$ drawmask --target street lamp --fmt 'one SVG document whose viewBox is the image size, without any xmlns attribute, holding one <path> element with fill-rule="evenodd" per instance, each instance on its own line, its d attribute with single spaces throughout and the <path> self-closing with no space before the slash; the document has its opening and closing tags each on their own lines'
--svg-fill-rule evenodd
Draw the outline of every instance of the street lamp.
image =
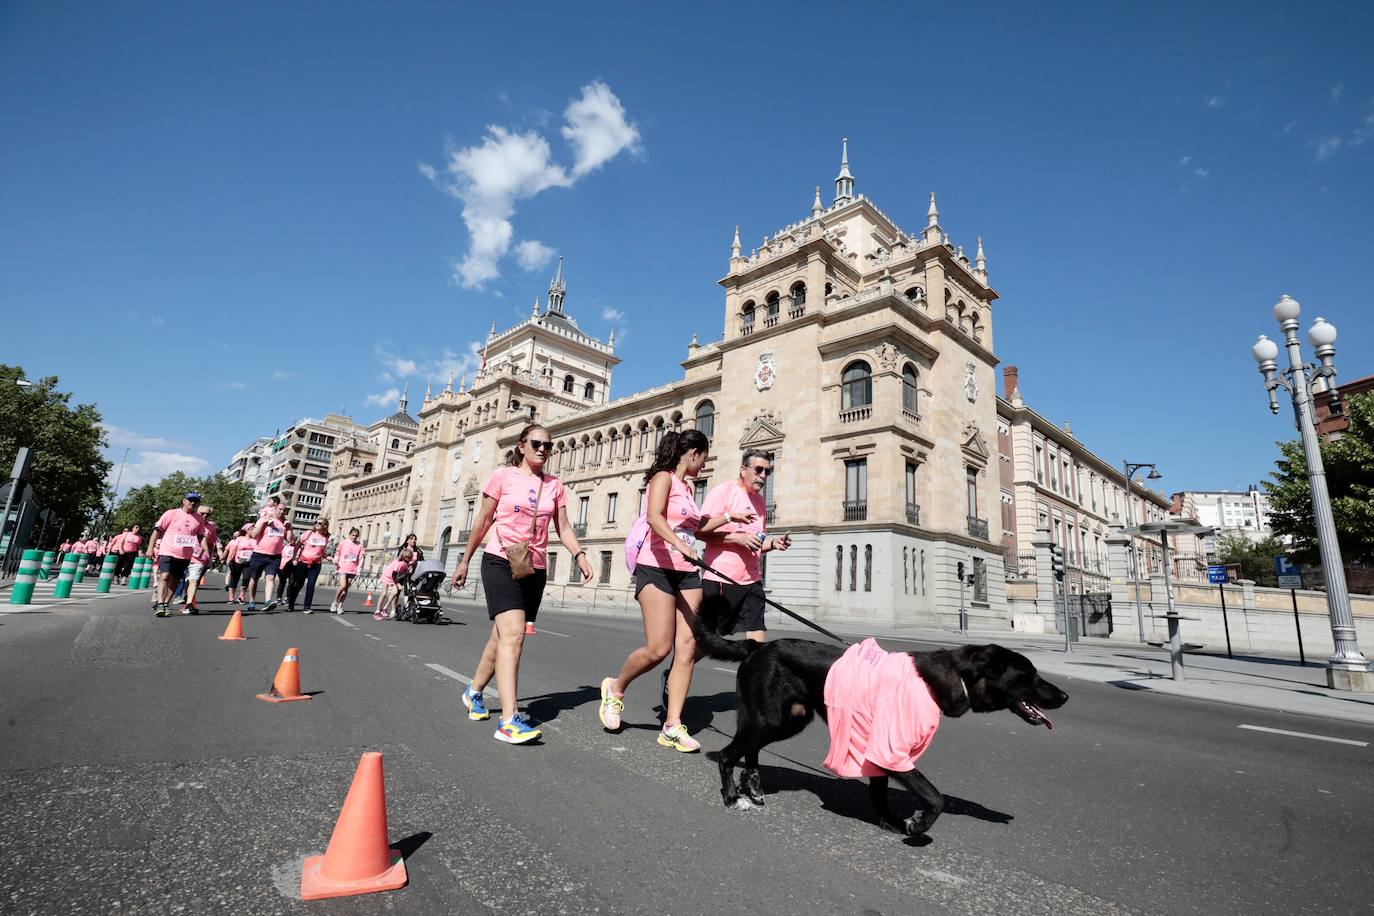
<svg viewBox="0 0 1374 916">
<path fill-rule="evenodd" d="M 1144 643 L 1143 611 L 1140 593 L 1138 562 L 1134 542 L 1136 536 L 1128 530 L 1136 527 L 1133 518 L 1131 484 L 1134 474 L 1146 468 L 1151 469 L 1146 480 L 1160 480 L 1162 476 L 1153 463 L 1131 463 L 1123 460 L 1123 470 L 1125 478 L 1126 521 L 1130 540 L 1129 549 L 1130 562 L 1138 624 L 1138 639 Z"/>
<path fill-rule="evenodd" d="M 1331 688 L 1374 693 L 1374 673 L 1359 649 L 1326 482 L 1320 445 L 1313 419 L 1312 392 L 1330 389 L 1332 413 L 1339 412 L 1338 392 L 1333 382 L 1336 372 L 1333 362 L 1336 328 L 1318 317 L 1309 332 L 1309 339 L 1321 365 L 1304 364 L 1298 335 L 1300 304 L 1285 294 L 1272 310 L 1284 334 L 1290 368 L 1278 371 L 1278 345 L 1262 334 L 1251 348 L 1269 396 L 1270 411 L 1278 414 L 1277 388 L 1282 387 L 1290 394 L 1306 462 L 1335 650 L 1327 664 L 1327 681 Z"/>
</svg>

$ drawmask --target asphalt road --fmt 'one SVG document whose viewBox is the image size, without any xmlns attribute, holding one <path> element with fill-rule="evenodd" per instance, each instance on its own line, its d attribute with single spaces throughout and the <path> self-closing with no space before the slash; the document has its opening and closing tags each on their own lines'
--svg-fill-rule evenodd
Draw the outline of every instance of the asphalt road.
<svg viewBox="0 0 1374 916">
<path fill-rule="evenodd" d="M 607 735 L 597 723 L 595 686 L 640 640 L 636 620 L 548 614 L 526 648 L 521 702 L 547 731 L 539 746 L 510 747 L 491 739 L 496 722 L 468 722 L 458 697 L 488 631 L 484 612 L 465 608 L 442 628 L 376 621 L 363 613 L 251 616 L 246 643 L 219 642 L 228 609 L 212 602 L 202 616 L 154 620 L 144 592 L 111 600 L 0 617 L 0 911 L 7 913 L 747 913 L 756 914 L 1353 912 L 1370 906 L 1374 748 L 1239 728 L 1245 724 L 1374 744 L 1374 728 L 1147 694 L 1079 681 L 1059 681 L 1072 697 L 1048 733 L 1005 713 L 946 720 L 922 768 L 948 796 L 946 812 L 924 845 L 876 829 L 862 783 L 835 779 L 821 769 L 827 738 L 820 724 L 762 756 L 766 808 L 736 813 L 719 804 L 717 769 L 707 755 L 682 755 L 654 744 L 659 679 L 651 675 L 630 689 L 622 735 Z M 391 834 L 408 852 L 409 887 L 385 894 L 301 904 L 293 898 L 302 856 L 323 850 L 360 752 L 384 752 Z M 685 717 L 708 753 L 723 747 L 733 729 L 733 672 L 708 659 L 700 664 Z M 270 705 L 256 699 L 290 646 L 300 647 L 306 703 Z"/>
</svg>

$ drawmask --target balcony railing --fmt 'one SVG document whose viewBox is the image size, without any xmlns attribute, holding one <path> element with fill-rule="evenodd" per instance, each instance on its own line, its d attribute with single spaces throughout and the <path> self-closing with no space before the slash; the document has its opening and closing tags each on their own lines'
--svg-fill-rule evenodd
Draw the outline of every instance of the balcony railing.
<svg viewBox="0 0 1374 916">
<path fill-rule="evenodd" d="M 972 516 L 967 517 L 969 535 L 974 537 L 987 540 L 989 535 L 988 521 Z"/>
<path fill-rule="evenodd" d="M 856 521 L 865 521 L 867 517 L 867 500 L 847 500 L 843 502 L 843 520 L 847 522 Z"/>
<path fill-rule="evenodd" d="M 789 319 L 794 320 L 801 318 L 805 315 L 805 305 L 798 305 L 790 308 L 789 307 L 788 314 Z"/>
<path fill-rule="evenodd" d="M 587 533 L 588 526 L 586 522 L 578 522 L 573 524 L 574 533 L 579 539 L 585 537 Z"/>
<path fill-rule="evenodd" d="M 906 503 L 906 517 L 909 524 L 920 525 L 920 505 L 913 503 Z"/>
<path fill-rule="evenodd" d="M 765 508 L 765 524 L 771 524 L 775 522 L 777 516 L 776 507 L 774 504 L 767 504 Z"/>
<path fill-rule="evenodd" d="M 780 316 L 776 314 L 770 314 L 765 317 L 763 321 L 763 326 L 766 328 L 771 328 L 776 326 L 780 320 Z"/>
<path fill-rule="evenodd" d="M 848 423 L 866 420 L 871 417 L 872 411 L 871 405 L 867 405 L 843 409 L 839 413 L 839 421 L 842 423 Z"/>
<path fill-rule="evenodd" d="M 754 330 L 754 322 L 750 321 L 748 322 L 741 322 L 739 326 L 739 332 L 741 336 L 746 336 L 752 334 Z"/>
</svg>

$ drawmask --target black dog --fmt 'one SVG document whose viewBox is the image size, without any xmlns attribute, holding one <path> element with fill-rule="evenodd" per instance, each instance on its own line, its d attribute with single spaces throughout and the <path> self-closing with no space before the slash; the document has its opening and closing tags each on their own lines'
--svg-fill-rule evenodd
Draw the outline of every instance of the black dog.
<svg viewBox="0 0 1374 916">
<path fill-rule="evenodd" d="M 759 749 L 800 733 L 818 712 L 824 720 L 827 714 L 824 698 L 826 675 L 845 649 L 802 639 L 783 639 L 767 643 L 726 640 L 703 626 L 696 635 L 704 653 L 713 658 L 740 662 L 737 679 L 737 724 L 735 737 L 720 753 L 721 793 L 726 807 L 742 808 L 764 804 L 758 768 Z M 1042 710 L 1060 708 L 1069 698 L 1064 692 L 1041 678 L 1032 663 L 1019 653 L 997 645 L 967 645 L 955 649 L 907 653 L 944 716 L 957 717 L 969 712 L 1012 711 L 1029 724 L 1053 726 Z M 918 812 L 900 824 L 893 821 L 887 803 L 888 775 L 870 777 L 870 797 L 881 827 L 910 836 L 926 833 L 943 811 L 944 797 L 917 768 L 907 772 L 889 772 L 918 799 Z M 735 786 L 733 770 L 742 758 L 745 763 L 740 787 Z"/>
</svg>

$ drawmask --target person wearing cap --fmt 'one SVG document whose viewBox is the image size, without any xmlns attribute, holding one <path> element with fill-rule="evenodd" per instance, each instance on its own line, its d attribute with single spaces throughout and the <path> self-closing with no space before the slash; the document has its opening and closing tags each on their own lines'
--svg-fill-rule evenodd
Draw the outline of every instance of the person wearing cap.
<svg viewBox="0 0 1374 916">
<path fill-rule="evenodd" d="M 149 542 L 147 556 L 156 559 L 158 566 L 158 587 L 154 607 L 156 617 L 171 617 L 170 605 L 176 584 L 186 573 L 192 558 L 199 548 L 203 550 L 207 530 L 203 517 L 197 512 L 201 499 L 199 492 L 189 492 L 184 497 L 180 508 L 168 510 L 161 515 L 154 527 Z"/>
</svg>

